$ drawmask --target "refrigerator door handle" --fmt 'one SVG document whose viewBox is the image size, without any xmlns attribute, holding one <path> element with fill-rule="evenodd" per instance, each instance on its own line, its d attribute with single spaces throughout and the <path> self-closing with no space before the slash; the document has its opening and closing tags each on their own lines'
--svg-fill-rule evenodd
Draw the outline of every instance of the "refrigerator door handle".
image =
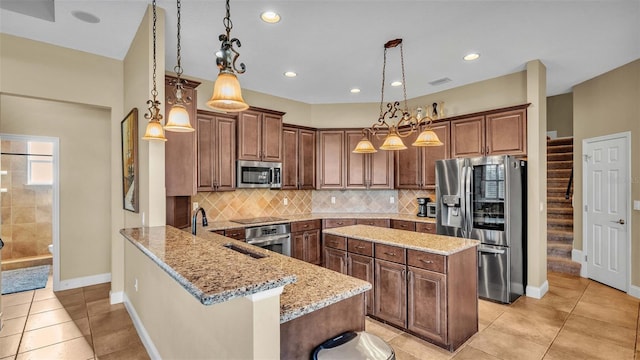
<svg viewBox="0 0 640 360">
<path fill-rule="evenodd" d="M 495 254 L 499 254 L 501 255 L 505 253 L 505 250 L 503 249 L 495 249 L 479 247 L 478 250 L 480 252 Z"/>
<path fill-rule="evenodd" d="M 464 174 L 465 190 L 465 200 L 464 219 L 466 232 L 468 233 L 467 238 L 471 238 L 472 223 L 472 219 L 471 188 L 471 183 L 472 169 L 470 165 L 466 165 Z"/>
</svg>

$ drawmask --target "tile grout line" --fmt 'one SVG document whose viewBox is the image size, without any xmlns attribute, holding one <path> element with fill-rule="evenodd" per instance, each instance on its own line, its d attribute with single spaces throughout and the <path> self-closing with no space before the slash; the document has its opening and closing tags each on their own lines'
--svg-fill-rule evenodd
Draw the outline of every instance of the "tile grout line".
<svg viewBox="0 0 640 360">
<path fill-rule="evenodd" d="M 30 311 L 32 307 L 35 296 L 35 291 L 33 291 L 30 302 L 29 303 L 29 308 L 27 312 L 27 316 L 20 335 L 20 340 L 16 349 L 16 351 L 14 355 L 14 359 L 16 359 L 18 354 L 19 354 L 19 350 L 23 340 L 27 324 L 31 315 Z"/>
</svg>

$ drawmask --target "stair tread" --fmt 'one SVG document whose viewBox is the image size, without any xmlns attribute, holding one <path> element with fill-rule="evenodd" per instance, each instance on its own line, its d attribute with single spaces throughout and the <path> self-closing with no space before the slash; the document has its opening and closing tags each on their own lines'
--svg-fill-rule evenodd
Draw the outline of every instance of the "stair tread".
<svg viewBox="0 0 640 360">
<path fill-rule="evenodd" d="M 551 240 L 547 241 L 547 248 L 554 247 L 569 248 L 573 248 L 573 247 L 572 243 L 570 243 L 559 241 L 558 241 Z"/>
<path fill-rule="evenodd" d="M 562 224 L 573 224 L 573 219 L 561 218 L 549 218 L 551 219 L 547 219 L 547 223 Z"/>
<path fill-rule="evenodd" d="M 550 233 L 558 235 L 568 235 L 573 236 L 573 231 L 569 231 L 553 229 L 551 229 L 547 231 L 547 234 L 551 234 Z"/>
<path fill-rule="evenodd" d="M 573 142 L 574 138 L 570 136 L 568 137 L 560 137 L 546 140 L 548 145 L 569 144 L 573 144 Z"/>
</svg>

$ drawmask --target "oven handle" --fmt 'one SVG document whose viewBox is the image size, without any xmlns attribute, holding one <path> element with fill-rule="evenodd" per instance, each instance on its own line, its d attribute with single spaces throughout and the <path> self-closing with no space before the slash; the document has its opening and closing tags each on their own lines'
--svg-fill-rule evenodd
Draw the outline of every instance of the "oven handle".
<svg viewBox="0 0 640 360">
<path fill-rule="evenodd" d="M 247 243 L 253 245 L 260 246 L 265 245 L 269 245 L 281 243 L 285 240 L 290 240 L 290 234 L 285 234 L 287 235 L 270 236 L 262 237 L 251 239 L 247 239 Z"/>
</svg>

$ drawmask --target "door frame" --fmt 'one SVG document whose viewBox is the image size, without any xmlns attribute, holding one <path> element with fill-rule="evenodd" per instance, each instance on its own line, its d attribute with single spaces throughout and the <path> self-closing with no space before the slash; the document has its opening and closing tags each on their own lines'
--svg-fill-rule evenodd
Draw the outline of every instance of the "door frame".
<svg viewBox="0 0 640 360">
<path fill-rule="evenodd" d="M 53 168 L 52 203 L 52 229 L 53 259 L 53 290 L 59 289 L 60 281 L 60 208 L 59 204 L 60 194 L 59 171 L 59 161 L 60 157 L 59 150 L 59 138 L 55 137 L 28 135 L 21 135 L 0 133 L 0 139 L 4 140 L 25 141 L 34 141 L 49 142 L 53 143 L 53 155 L 52 164 Z"/>
<path fill-rule="evenodd" d="M 587 174 L 587 167 L 584 163 L 586 154 L 585 150 L 588 145 L 592 143 L 616 139 L 624 139 L 627 150 L 627 162 L 626 166 L 627 170 L 626 186 L 624 186 L 627 212 L 627 230 L 625 239 L 627 243 L 627 265 L 626 273 L 627 279 L 625 292 L 629 293 L 632 288 L 631 270 L 632 266 L 631 252 L 632 252 L 631 235 L 633 227 L 632 224 L 632 202 L 628 200 L 631 198 L 632 191 L 631 186 L 631 131 L 611 134 L 588 138 L 582 140 L 581 159 L 583 163 L 582 170 L 582 195 L 583 207 L 582 211 L 583 217 L 582 225 L 583 237 L 583 254 L 588 257 L 589 255 L 589 237 L 586 235 L 590 224 L 588 223 L 585 208 L 585 201 L 588 197 L 586 184 Z M 589 278 L 588 267 L 588 261 L 584 262 L 586 278 Z"/>
</svg>

